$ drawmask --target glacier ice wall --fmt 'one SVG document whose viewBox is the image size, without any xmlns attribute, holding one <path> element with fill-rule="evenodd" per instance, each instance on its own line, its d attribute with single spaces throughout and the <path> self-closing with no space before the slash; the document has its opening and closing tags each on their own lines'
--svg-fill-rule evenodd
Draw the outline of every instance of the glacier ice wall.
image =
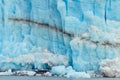
<svg viewBox="0 0 120 80">
<path fill-rule="evenodd" d="M 0 65 L 1 70 L 8 69 L 9 67 L 13 69 L 22 69 L 23 66 L 28 64 L 24 64 L 24 60 L 19 63 L 15 61 L 7 61 L 12 58 L 16 61 L 16 57 L 21 57 L 21 55 L 27 55 L 37 53 L 42 54 L 47 48 L 51 53 L 56 54 L 60 54 L 65 56 L 68 57 L 69 62 L 68 60 L 69 65 L 73 66 L 74 69 L 78 71 L 86 71 L 91 70 L 98 71 L 99 69 L 99 62 L 104 59 L 108 59 L 107 58 L 111 59 L 119 55 L 120 40 L 119 36 L 120 26 L 119 28 L 120 20 L 120 15 L 119 17 L 120 11 L 119 12 L 120 6 L 120 1 L 118 0 L 0 0 Z M 37 66 L 40 66 L 39 60 L 35 60 L 35 62 L 34 61 L 29 64 L 33 66 L 30 68 L 33 69 L 41 69 L 41 67 L 34 67 L 34 63 L 37 63 Z M 39 54 L 38 58 L 37 59 L 41 58 Z"/>
<path fill-rule="evenodd" d="M 6 0 L 0 0 L 0 43 L 0 49 L 1 61 L 0 63 L 1 69 L 6 69 L 10 67 L 10 68 L 17 69 L 21 69 L 23 68 L 19 66 L 23 66 L 27 65 L 31 66 L 32 65 L 31 69 L 41 69 L 41 65 L 39 62 L 40 55 L 38 55 L 38 60 L 37 57 L 35 61 L 33 64 L 33 61 L 27 64 L 24 61 L 24 60 L 17 63 L 16 61 L 11 61 L 11 58 L 15 59 L 14 58 L 18 57 L 18 59 L 22 55 L 32 54 L 32 55 L 36 53 L 43 54 L 41 53 L 45 51 L 43 50 L 48 50 L 52 52 L 54 54 L 60 54 L 68 56 L 71 52 L 70 43 L 69 45 L 70 37 L 68 37 L 72 34 L 70 34 L 64 31 L 64 21 L 62 21 L 62 15 L 58 9 L 57 8 L 57 1 L 53 0 L 35 0 L 37 1 L 31 0 L 18 0 L 20 1 L 14 0 L 10 0 L 12 1 Z M 49 55 L 48 53 L 46 57 L 48 60 Z M 38 63 L 37 67 L 33 66 L 36 65 L 34 63 Z M 10 58 L 10 61 L 7 60 L 9 60 Z"/>
</svg>

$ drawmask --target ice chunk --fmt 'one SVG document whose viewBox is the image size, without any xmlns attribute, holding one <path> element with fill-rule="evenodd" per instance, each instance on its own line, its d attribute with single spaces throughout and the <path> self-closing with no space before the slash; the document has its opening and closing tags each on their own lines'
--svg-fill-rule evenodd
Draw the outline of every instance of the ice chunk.
<svg viewBox="0 0 120 80">
<path fill-rule="evenodd" d="M 27 75 L 28 76 L 33 76 L 37 73 L 33 71 L 18 71 L 14 73 L 16 74 L 15 75 L 23 76 Z"/>
<path fill-rule="evenodd" d="M 0 72 L 0 76 L 7 76 L 15 74 L 9 69 L 8 71 L 4 72 Z"/>
<path fill-rule="evenodd" d="M 44 73 L 45 76 L 51 76 L 53 75 L 49 72 Z"/>
<path fill-rule="evenodd" d="M 51 73 L 57 75 L 65 75 L 66 73 L 66 71 L 65 66 L 54 66 L 56 67 L 52 67 Z"/>
<path fill-rule="evenodd" d="M 67 76 L 67 78 L 90 78 L 90 75 L 84 72 L 73 72 L 69 73 L 65 76 Z"/>
<path fill-rule="evenodd" d="M 64 76 L 68 78 L 90 78 L 90 75 L 84 72 L 77 72 L 74 70 L 73 69 L 71 66 L 67 67 L 63 66 L 54 66 L 56 67 L 52 67 L 51 73 L 55 75 L 59 75 Z"/>
<path fill-rule="evenodd" d="M 100 71 L 105 75 L 103 76 L 110 77 L 120 77 L 120 61 L 119 63 L 120 59 L 120 58 L 117 57 L 113 59 L 108 59 L 101 61 L 100 66 Z"/>
</svg>

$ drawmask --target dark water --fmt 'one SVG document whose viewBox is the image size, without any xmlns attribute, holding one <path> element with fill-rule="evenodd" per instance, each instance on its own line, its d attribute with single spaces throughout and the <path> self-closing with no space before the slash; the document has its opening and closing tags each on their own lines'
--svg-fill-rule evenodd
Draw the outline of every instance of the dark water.
<svg viewBox="0 0 120 80">
<path fill-rule="evenodd" d="M 41 77 L 27 76 L 0 76 L 0 80 L 120 80 L 119 78 L 95 78 L 86 79 L 84 78 L 76 79 L 68 78 L 70 79 L 66 78 L 54 77 Z"/>
</svg>

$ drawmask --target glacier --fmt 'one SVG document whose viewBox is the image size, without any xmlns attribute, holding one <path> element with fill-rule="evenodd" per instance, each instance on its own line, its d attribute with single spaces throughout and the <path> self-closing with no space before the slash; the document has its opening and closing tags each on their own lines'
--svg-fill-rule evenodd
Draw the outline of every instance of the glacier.
<svg viewBox="0 0 120 80">
<path fill-rule="evenodd" d="M 5 71 L 10 69 L 15 70 L 25 70 L 27 69 L 32 70 L 47 69 L 52 67 L 53 66 L 63 65 L 68 66 L 72 66 L 74 70 L 86 72 L 87 71 L 104 72 L 100 70 L 101 65 L 100 62 L 107 59 L 113 59 L 117 57 L 119 57 L 120 47 L 120 33 L 119 35 L 120 29 L 120 10 L 119 12 L 120 6 L 120 1 L 118 0 L 0 0 L 0 69 L 1 71 Z"/>
</svg>

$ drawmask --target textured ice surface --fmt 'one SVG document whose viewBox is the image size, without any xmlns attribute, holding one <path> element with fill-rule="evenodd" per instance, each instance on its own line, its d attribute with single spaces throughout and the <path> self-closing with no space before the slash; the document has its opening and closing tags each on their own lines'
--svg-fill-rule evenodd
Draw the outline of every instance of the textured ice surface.
<svg viewBox="0 0 120 80">
<path fill-rule="evenodd" d="M 119 55 L 119 46 L 120 46 L 119 44 L 120 40 L 118 32 L 116 31 L 113 33 L 104 32 L 96 27 L 94 26 L 90 26 L 92 27 L 88 28 L 88 32 L 87 32 L 83 34 L 79 37 L 74 38 L 70 43 L 71 45 L 72 51 L 73 49 L 73 54 L 71 55 L 75 56 L 73 58 L 73 66 L 76 70 L 80 71 L 93 70 L 97 71 L 99 68 L 99 62 L 103 59 L 111 59 L 115 57 L 117 55 Z"/>
<path fill-rule="evenodd" d="M 100 71 L 105 75 L 103 76 L 110 77 L 120 77 L 120 61 L 119 63 L 120 59 L 120 58 L 117 57 L 113 59 L 108 59 L 101 61 L 100 66 Z"/>
<path fill-rule="evenodd" d="M 45 57 L 47 64 L 44 65 L 49 65 L 49 60 L 54 59 L 52 55 L 58 54 L 67 58 L 68 58 L 68 65 L 71 65 L 75 70 L 80 71 L 86 71 L 91 70 L 98 71 L 100 66 L 99 62 L 104 59 L 111 59 L 119 55 L 120 47 L 120 33 L 119 35 L 120 29 L 120 10 L 119 12 L 120 6 L 120 1 L 118 0 L 0 0 L 0 68 L 1 70 L 5 70 L 10 68 L 15 69 L 24 69 L 24 66 L 29 67 L 28 69 L 42 69 L 42 68 L 44 61 L 45 60 L 41 61 L 43 56 L 42 57 L 44 51 L 42 51 L 46 49 L 51 52 L 52 57 Z M 60 64 L 66 64 L 66 59 L 61 59 L 64 61 L 60 61 L 61 57 L 60 58 L 53 60 L 52 65 L 59 65 L 59 61 L 60 62 L 62 62 Z M 38 58 L 33 58 L 36 56 Z M 35 54 L 38 53 L 40 54 Z"/>
<path fill-rule="evenodd" d="M 77 72 L 74 70 L 73 69 L 71 66 L 67 67 L 66 67 L 62 65 L 63 66 L 58 66 L 52 67 L 51 72 L 53 75 L 66 76 L 64 77 L 71 78 L 90 78 L 90 75 L 84 72 Z"/>
<path fill-rule="evenodd" d="M 59 54 L 55 54 L 51 53 L 47 50 L 43 50 L 42 52 L 38 51 L 40 52 L 28 53 L 30 54 L 24 54 L 14 58 L 6 58 L 5 60 L 1 60 L 0 64 L 0 68 L 1 66 L 3 71 L 4 71 L 10 68 L 10 69 L 15 70 L 26 70 L 37 69 L 35 70 L 42 69 L 48 69 L 53 66 L 60 65 L 66 65 L 67 67 L 68 63 L 68 58 L 65 56 Z"/>
</svg>

